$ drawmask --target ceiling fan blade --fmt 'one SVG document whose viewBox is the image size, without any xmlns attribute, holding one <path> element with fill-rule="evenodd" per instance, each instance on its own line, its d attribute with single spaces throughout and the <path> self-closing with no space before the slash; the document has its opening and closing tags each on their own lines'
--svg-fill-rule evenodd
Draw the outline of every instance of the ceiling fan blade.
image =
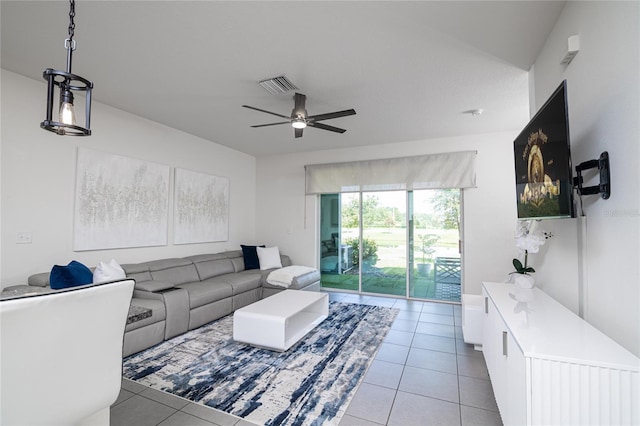
<svg viewBox="0 0 640 426">
<path fill-rule="evenodd" d="M 353 115 L 357 114 L 356 113 L 354 109 L 349 109 L 347 110 L 346 110 L 335 112 L 316 115 L 308 116 L 307 119 L 309 120 L 318 121 L 336 118 Z"/>
<path fill-rule="evenodd" d="M 284 124 L 289 124 L 290 122 L 291 121 L 288 121 L 284 122 L 280 122 L 257 125 L 253 125 L 249 127 L 255 128 L 270 126 Z"/>
<path fill-rule="evenodd" d="M 294 109 L 292 115 L 293 116 L 297 116 L 299 115 L 306 116 L 305 104 L 306 102 L 306 95 L 299 93 L 296 92 L 294 96 Z"/>
<path fill-rule="evenodd" d="M 332 126 L 327 125 L 322 123 L 313 122 L 309 122 L 308 125 L 309 126 L 324 130 L 333 131 L 333 132 L 342 133 L 346 132 L 346 130 Z"/>
<path fill-rule="evenodd" d="M 355 110 L 351 109 L 316 115 L 312 116 L 308 116 L 305 107 L 306 99 L 306 95 L 296 92 L 294 96 L 294 107 L 290 117 L 280 114 L 258 108 L 247 105 L 242 105 L 243 107 L 287 119 L 287 121 L 257 125 L 251 125 L 252 128 L 264 127 L 292 123 L 294 124 L 294 134 L 295 138 L 299 138 L 303 136 L 303 128 L 297 128 L 297 125 L 305 124 L 311 127 L 338 133 L 345 133 L 347 130 L 336 127 L 320 123 L 318 121 L 348 116 L 356 114 Z"/>
<path fill-rule="evenodd" d="M 289 119 L 291 117 L 276 113 L 258 108 L 246 105 L 242 105 L 243 107 L 254 110 L 270 114 L 283 118 Z"/>
</svg>

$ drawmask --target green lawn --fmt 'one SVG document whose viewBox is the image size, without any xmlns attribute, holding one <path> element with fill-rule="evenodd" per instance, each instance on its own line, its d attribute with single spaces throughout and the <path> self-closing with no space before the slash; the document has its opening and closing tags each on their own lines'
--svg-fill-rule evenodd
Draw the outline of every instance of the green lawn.
<svg viewBox="0 0 640 426">
<path fill-rule="evenodd" d="M 366 293 L 377 293 L 404 297 L 406 293 L 406 266 L 407 262 L 406 247 L 406 228 L 365 228 L 364 237 L 376 242 L 378 259 L 374 267 L 366 271 L 363 275 L 362 291 Z M 423 257 L 419 235 L 424 234 L 433 234 L 438 235 L 439 239 L 434 245 L 436 251 L 433 256 L 457 256 L 459 234 L 457 230 L 425 229 L 415 230 L 414 265 L 421 263 Z M 325 288 L 341 290 L 359 291 L 357 267 L 344 274 L 322 273 L 321 278 L 321 285 Z M 415 270 L 409 296 L 417 298 L 435 299 L 435 285 L 432 271 L 429 276 L 422 276 Z M 359 230 L 355 229 L 342 228 L 342 242 L 357 236 Z"/>
<path fill-rule="evenodd" d="M 362 292 L 401 296 L 405 296 L 406 292 L 406 278 L 403 268 L 373 268 L 373 271 L 363 273 L 363 281 Z M 351 271 L 356 273 L 337 274 L 321 273 L 321 285 L 326 288 L 345 290 L 358 291 L 358 276 L 357 271 Z M 427 298 L 431 299 L 435 298 L 435 287 L 432 273 L 429 277 L 420 276 L 415 270 L 414 277 L 414 282 L 410 297 L 423 298 Z"/>
<path fill-rule="evenodd" d="M 368 228 L 364 230 L 365 237 L 375 240 L 378 246 L 393 246 L 406 244 L 406 228 Z M 434 234 L 440 236 L 434 247 L 458 248 L 458 243 L 459 235 L 457 230 L 449 230 L 433 229 L 425 230 L 421 229 L 415 231 L 415 238 L 416 250 L 419 250 L 420 241 L 418 236 L 422 234 Z M 342 231 L 346 234 L 356 236 L 358 231 L 354 230 L 345 229 Z"/>
</svg>

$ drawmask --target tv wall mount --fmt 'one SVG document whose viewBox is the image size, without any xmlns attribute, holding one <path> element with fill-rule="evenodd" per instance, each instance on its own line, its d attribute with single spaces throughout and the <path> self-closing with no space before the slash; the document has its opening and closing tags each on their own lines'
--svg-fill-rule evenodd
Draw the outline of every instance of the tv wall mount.
<svg viewBox="0 0 640 426">
<path fill-rule="evenodd" d="M 600 194 L 602 199 L 608 199 L 610 196 L 611 187 L 610 180 L 610 173 L 609 156 L 607 150 L 600 155 L 599 159 L 590 160 L 582 163 L 576 166 L 577 176 L 572 180 L 580 195 L 589 195 Z M 587 187 L 583 187 L 583 180 L 582 171 L 593 169 L 597 168 L 599 172 L 599 184 L 597 185 Z"/>
</svg>

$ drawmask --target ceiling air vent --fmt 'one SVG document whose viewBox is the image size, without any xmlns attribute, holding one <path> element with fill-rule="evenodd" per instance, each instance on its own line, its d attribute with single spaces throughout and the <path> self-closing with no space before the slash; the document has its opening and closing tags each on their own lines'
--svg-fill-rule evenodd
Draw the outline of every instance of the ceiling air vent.
<svg viewBox="0 0 640 426">
<path fill-rule="evenodd" d="M 285 93 L 289 91 L 296 90 L 300 89 L 294 84 L 285 76 L 281 75 L 276 77 L 259 81 L 259 84 L 266 90 L 270 93 L 276 95 Z"/>
</svg>

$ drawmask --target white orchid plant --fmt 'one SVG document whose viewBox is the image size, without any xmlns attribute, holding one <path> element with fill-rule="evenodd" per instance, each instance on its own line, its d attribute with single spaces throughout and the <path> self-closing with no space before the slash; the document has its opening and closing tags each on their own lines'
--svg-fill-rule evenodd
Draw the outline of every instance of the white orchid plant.
<svg viewBox="0 0 640 426">
<path fill-rule="evenodd" d="M 534 268 L 528 265 L 528 253 L 537 253 L 546 240 L 552 237 L 552 233 L 537 229 L 537 221 L 533 220 L 528 221 L 519 221 L 516 228 L 515 239 L 516 237 L 516 247 L 524 253 L 524 264 L 517 258 L 513 258 L 513 265 L 516 269 L 513 273 L 523 274 L 527 275 L 536 271 Z"/>
</svg>

